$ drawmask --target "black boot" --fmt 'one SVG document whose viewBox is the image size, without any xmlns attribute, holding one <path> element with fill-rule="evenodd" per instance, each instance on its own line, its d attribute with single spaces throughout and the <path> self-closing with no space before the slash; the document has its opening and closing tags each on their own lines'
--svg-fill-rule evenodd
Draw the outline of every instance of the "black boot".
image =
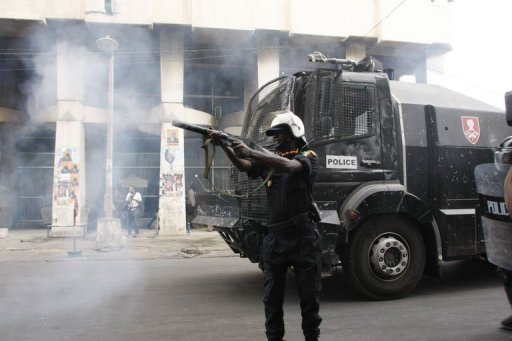
<svg viewBox="0 0 512 341">
<path fill-rule="evenodd" d="M 507 296 L 508 300 L 512 307 L 512 271 L 507 269 L 499 268 L 498 271 L 501 276 L 503 280 L 505 292 Z M 512 315 L 500 322 L 503 329 L 512 330 Z"/>
<path fill-rule="evenodd" d="M 503 329 L 512 330 L 512 315 L 510 316 L 502 321 L 501 320 L 501 325 Z"/>
</svg>

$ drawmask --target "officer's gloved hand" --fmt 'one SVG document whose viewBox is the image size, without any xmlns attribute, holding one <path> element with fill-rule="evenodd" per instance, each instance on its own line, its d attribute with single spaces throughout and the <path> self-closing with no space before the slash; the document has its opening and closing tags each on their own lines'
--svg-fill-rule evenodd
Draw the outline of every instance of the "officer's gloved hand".
<svg viewBox="0 0 512 341">
<path fill-rule="evenodd" d="M 241 141 L 237 141 L 233 142 L 231 147 L 232 147 L 235 153 L 238 157 L 247 159 L 252 157 L 252 149 L 246 145 L 246 144 Z"/>
<path fill-rule="evenodd" d="M 224 144 L 222 139 L 224 138 L 226 134 L 221 131 L 215 130 L 210 128 L 208 137 L 211 139 L 211 143 L 215 145 L 216 146 L 220 146 Z"/>
</svg>

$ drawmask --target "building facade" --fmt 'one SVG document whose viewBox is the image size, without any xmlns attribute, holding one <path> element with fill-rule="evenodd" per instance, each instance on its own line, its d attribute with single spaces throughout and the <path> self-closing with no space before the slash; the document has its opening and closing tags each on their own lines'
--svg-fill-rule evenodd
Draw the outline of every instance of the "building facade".
<svg viewBox="0 0 512 341">
<path fill-rule="evenodd" d="M 195 181 L 199 191 L 210 185 L 201 181 L 203 164 L 200 138 L 171 126 L 172 119 L 219 127 L 235 134 L 239 133 L 244 111 L 252 93 L 260 86 L 280 75 L 315 67 L 307 62 L 308 53 L 321 50 L 326 56 L 356 60 L 372 55 L 393 71 L 396 78 L 412 74 L 418 82 L 427 82 L 432 74 L 442 69 L 442 57 L 450 48 L 450 7 L 447 0 L 325 0 L 320 3 L 309 0 L 122 0 L 0 0 L 0 220 L 3 228 L 49 225 L 54 227 L 86 224 L 93 229 L 97 219 L 104 216 L 106 202 L 111 200 L 116 212 L 120 211 L 128 186 L 136 187 L 144 198 L 140 221 L 142 225 L 158 212 L 161 234 L 185 233 L 185 190 Z M 226 188 L 229 184 L 229 162 L 218 155 L 210 179 L 217 187 Z M 106 36 L 118 43 L 111 52 L 100 42 Z M 112 182 L 112 199 L 104 199 L 108 182 Z M 111 153 L 106 149 L 110 138 L 112 142 Z M 109 134 L 109 116 L 112 130 Z"/>
</svg>

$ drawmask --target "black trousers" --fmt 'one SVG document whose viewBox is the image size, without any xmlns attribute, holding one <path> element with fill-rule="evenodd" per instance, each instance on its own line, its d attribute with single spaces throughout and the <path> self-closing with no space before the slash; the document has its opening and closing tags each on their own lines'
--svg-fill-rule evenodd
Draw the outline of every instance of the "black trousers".
<svg viewBox="0 0 512 341">
<path fill-rule="evenodd" d="M 283 307 L 287 271 L 290 266 L 294 273 L 299 296 L 302 319 L 302 329 L 306 340 L 317 340 L 320 333 L 319 327 L 322 320 L 319 314 L 319 303 L 318 298 L 321 287 L 321 239 L 314 223 L 307 222 L 302 226 L 296 226 L 278 233 L 268 233 L 263 240 L 262 259 L 265 273 L 264 290 L 265 321 L 266 333 L 268 340 L 282 340 L 285 332 L 284 326 Z"/>
<path fill-rule="evenodd" d="M 507 296 L 510 305 L 512 306 L 512 270 L 510 270 L 503 268 L 498 267 L 498 272 L 503 281 L 505 292 Z"/>
</svg>

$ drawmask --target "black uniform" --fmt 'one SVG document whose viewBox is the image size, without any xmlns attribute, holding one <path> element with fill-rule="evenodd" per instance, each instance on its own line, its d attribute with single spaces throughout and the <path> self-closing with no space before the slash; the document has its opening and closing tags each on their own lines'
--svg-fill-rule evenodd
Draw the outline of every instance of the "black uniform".
<svg viewBox="0 0 512 341">
<path fill-rule="evenodd" d="M 281 340 L 284 335 L 283 304 L 287 269 L 291 266 L 295 275 L 299 295 L 302 318 L 302 327 L 306 340 L 317 340 L 320 333 L 319 325 L 322 321 L 318 313 L 319 309 L 318 297 L 321 287 L 321 244 L 320 235 L 312 218 L 311 211 L 311 191 L 318 167 L 318 160 L 316 154 L 308 148 L 288 153 L 284 156 L 290 159 L 295 159 L 302 163 L 304 170 L 298 173 L 274 173 L 267 184 L 268 212 L 268 234 L 264 237 L 261 256 L 265 273 L 264 288 L 265 292 L 264 299 L 266 322 L 266 333 L 268 340 Z M 254 177 L 266 177 L 268 171 L 262 163 L 253 160 L 253 169 L 249 176 Z"/>
<path fill-rule="evenodd" d="M 505 291 L 510 305 L 512 306 L 512 270 L 507 269 L 499 267 L 498 268 L 498 272 L 501 277 L 503 281 Z M 507 318 L 501 322 L 503 328 L 507 329 L 512 330 L 512 315 Z"/>
</svg>

